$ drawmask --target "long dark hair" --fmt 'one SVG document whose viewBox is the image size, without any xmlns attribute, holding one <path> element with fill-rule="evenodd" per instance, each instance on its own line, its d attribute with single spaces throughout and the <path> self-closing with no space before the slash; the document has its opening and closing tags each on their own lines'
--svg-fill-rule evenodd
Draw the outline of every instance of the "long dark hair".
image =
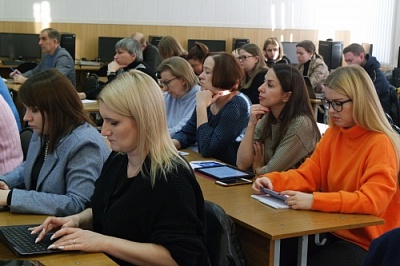
<svg viewBox="0 0 400 266">
<path fill-rule="evenodd" d="M 18 95 L 19 98 L 25 106 L 37 108 L 43 118 L 42 133 L 44 129 L 46 121 L 44 118 L 47 117 L 48 126 L 47 140 L 50 142 L 48 148 L 50 153 L 54 151 L 56 145 L 61 138 L 67 135 L 74 129 L 85 122 L 93 124 L 87 113 L 83 109 L 82 103 L 75 89 L 69 80 L 61 73 L 55 69 L 50 69 L 39 73 L 29 78 L 20 88 Z M 41 134 L 42 140 L 44 136 Z"/>
<path fill-rule="evenodd" d="M 281 121 L 278 136 L 276 143 L 273 143 L 272 149 L 275 150 L 279 144 L 293 118 L 300 115 L 308 117 L 312 123 L 316 140 L 320 140 L 320 133 L 314 117 L 313 111 L 304 79 L 299 70 L 292 66 L 287 64 L 276 64 L 272 67 L 281 85 L 283 92 L 291 92 L 289 99 L 283 108 L 279 116 L 279 120 Z M 272 126 L 277 120 L 270 111 L 268 116 L 266 125 L 261 136 L 261 140 L 264 141 L 272 134 Z"/>
</svg>

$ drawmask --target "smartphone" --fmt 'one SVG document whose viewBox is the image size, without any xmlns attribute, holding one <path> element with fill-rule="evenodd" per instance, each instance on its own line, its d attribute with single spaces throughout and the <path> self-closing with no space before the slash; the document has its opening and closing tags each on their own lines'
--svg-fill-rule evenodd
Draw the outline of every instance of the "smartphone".
<svg viewBox="0 0 400 266">
<path fill-rule="evenodd" d="M 260 191 L 271 196 L 272 197 L 285 201 L 288 196 L 284 195 L 282 195 L 279 193 L 274 191 L 261 186 L 260 189 Z"/>
<path fill-rule="evenodd" d="M 240 185 L 251 184 L 252 182 L 251 180 L 243 178 L 239 178 L 237 179 L 230 179 L 221 181 L 219 180 L 215 181 L 216 184 L 223 186 L 233 186 Z"/>
</svg>

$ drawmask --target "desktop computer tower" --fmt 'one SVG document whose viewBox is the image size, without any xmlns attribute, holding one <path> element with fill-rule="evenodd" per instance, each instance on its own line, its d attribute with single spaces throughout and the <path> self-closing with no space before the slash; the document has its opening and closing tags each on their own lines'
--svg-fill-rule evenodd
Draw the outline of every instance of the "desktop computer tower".
<svg viewBox="0 0 400 266">
<path fill-rule="evenodd" d="M 233 38 L 232 41 L 232 51 L 239 48 L 245 44 L 250 43 L 250 40 L 246 38 Z"/>
<path fill-rule="evenodd" d="M 322 56 L 324 61 L 328 67 L 329 70 L 335 69 L 341 66 L 342 66 L 343 53 L 343 42 L 339 41 L 319 41 L 319 43 L 318 54 Z"/>
<path fill-rule="evenodd" d="M 157 47 L 158 47 L 158 44 L 163 36 L 155 35 L 150 35 L 149 38 L 149 42 L 153 45 Z"/>
<path fill-rule="evenodd" d="M 61 33 L 61 35 L 60 46 L 68 51 L 71 56 L 74 61 L 75 59 L 76 39 L 76 35 L 72 33 Z"/>
</svg>

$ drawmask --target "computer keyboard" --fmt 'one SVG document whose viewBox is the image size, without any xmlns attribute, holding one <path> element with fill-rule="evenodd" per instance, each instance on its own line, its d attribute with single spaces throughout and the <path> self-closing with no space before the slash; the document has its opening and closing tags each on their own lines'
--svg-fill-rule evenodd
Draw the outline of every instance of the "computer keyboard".
<svg viewBox="0 0 400 266">
<path fill-rule="evenodd" d="M 48 246 L 53 242 L 50 240 L 51 234 L 46 235 L 44 239 L 40 242 L 36 243 L 35 242 L 37 235 L 32 235 L 28 229 L 38 225 L 22 225 L 20 226 L 6 226 L 0 227 L 0 232 L 3 238 L 7 243 L 13 250 L 17 255 L 24 255 L 43 254 L 56 252 L 58 250 L 47 250 Z"/>
<path fill-rule="evenodd" d="M 85 66 L 99 66 L 102 64 L 99 62 L 93 61 L 77 60 L 77 64 Z"/>
<path fill-rule="evenodd" d="M 3 62 L 3 65 L 19 65 L 26 62 L 19 60 L 5 60 L 1 62 Z"/>
</svg>

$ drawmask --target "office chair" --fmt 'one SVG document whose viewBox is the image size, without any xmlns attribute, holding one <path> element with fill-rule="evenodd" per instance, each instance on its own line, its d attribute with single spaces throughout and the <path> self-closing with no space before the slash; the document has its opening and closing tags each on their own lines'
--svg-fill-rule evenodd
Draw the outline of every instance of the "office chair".
<svg viewBox="0 0 400 266">
<path fill-rule="evenodd" d="M 365 52 L 371 56 L 372 56 L 373 48 L 373 44 L 367 43 L 363 43 L 361 44 L 365 51 Z"/>
<path fill-rule="evenodd" d="M 400 240 L 400 228 L 396 228 L 385 233 L 372 241 L 369 249 L 367 257 L 365 261 L 364 266 L 378 266 L 376 265 L 385 266 L 400 265 L 400 254 L 398 251 Z"/>
<path fill-rule="evenodd" d="M 27 127 L 20 132 L 21 148 L 22 146 L 23 156 L 23 160 L 25 161 L 29 146 L 30 142 L 33 132 L 33 131 L 31 128 Z"/>
<path fill-rule="evenodd" d="M 242 266 L 247 264 L 246 262 L 236 230 L 235 226 L 232 220 L 219 205 L 209 201 L 205 201 L 206 234 L 207 240 L 207 249 L 212 266 L 226 265 L 224 266 Z"/>
</svg>

